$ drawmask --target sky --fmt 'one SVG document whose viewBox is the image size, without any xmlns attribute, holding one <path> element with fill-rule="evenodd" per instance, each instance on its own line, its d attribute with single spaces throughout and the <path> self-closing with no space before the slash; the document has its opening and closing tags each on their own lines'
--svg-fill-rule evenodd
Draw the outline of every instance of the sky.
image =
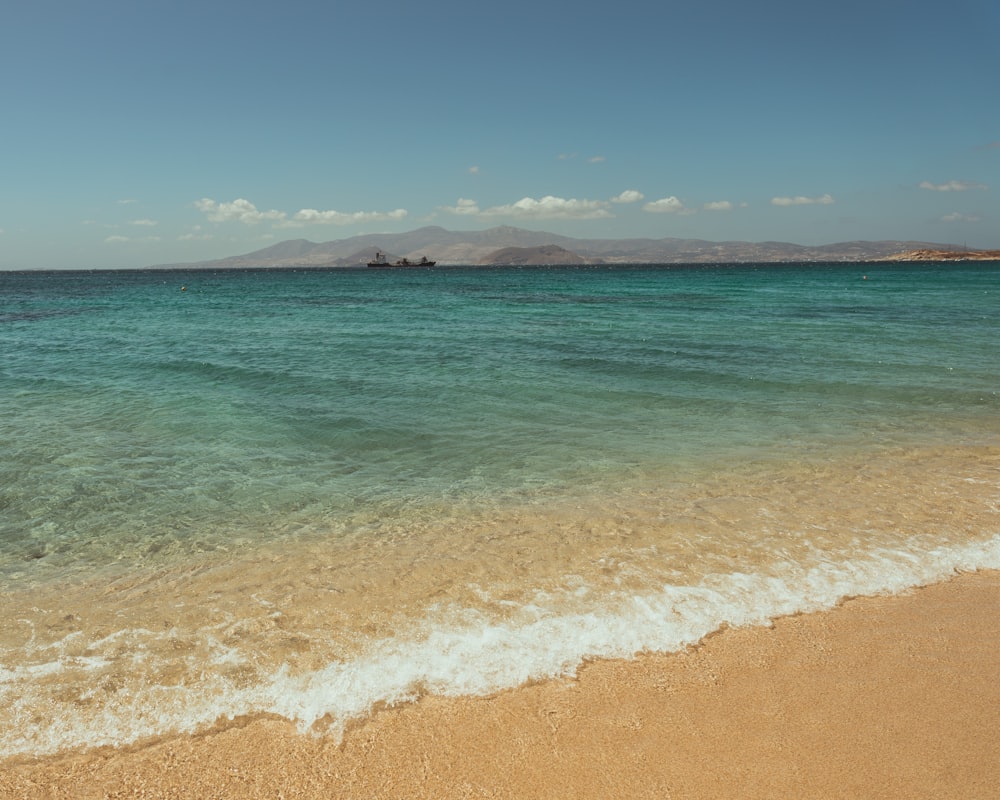
<svg viewBox="0 0 1000 800">
<path fill-rule="evenodd" d="M 14 0 L 6 5 L 0 25 L 0 269 L 126 268 L 205 260 L 246 253 L 292 238 L 316 242 L 437 225 L 452 230 L 482 230 L 504 224 L 584 238 L 669 237 L 821 244 L 857 240 L 915 240 L 1000 249 L 1000 4 L 994 0 L 841 0 L 682 0 L 502 0 L 487 4 L 466 0 L 197 0 Z"/>
</svg>

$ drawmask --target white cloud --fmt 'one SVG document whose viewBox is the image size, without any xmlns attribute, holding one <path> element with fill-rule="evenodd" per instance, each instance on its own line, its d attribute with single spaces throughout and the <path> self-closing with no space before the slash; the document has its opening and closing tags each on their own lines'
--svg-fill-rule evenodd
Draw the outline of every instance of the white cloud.
<svg viewBox="0 0 1000 800">
<path fill-rule="evenodd" d="M 981 221 L 981 217 L 977 215 L 969 215 L 956 212 L 952 212 L 952 213 L 945 215 L 940 220 L 947 223 L 960 222 L 977 222 Z"/>
<path fill-rule="evenodd" d="M 137 199 L 121 199 L 117 201 L 118 204 L 123 205 L 133 204 L 137 202 Z"/>
<path fill-rule="evenodd" d="M 112 244 L 128 242 L 138 242 L 155 243 L 161 241 L 161 237 L 157 236 L 152 236 L 136 238 L 119 235 L 111 235 L 105 238 L 105 243 L 112 243 Z"/>
<path fill-rule="evenodd" d="M 300 209 L 290 219 L 286 212 L 276 210 L 260 211 L 248 200 L 240 198 L 228 203 L 219 203 L 211 199 L 206 198 L 195 202 L 195 207 L 204 213 L 211 222 L 239 222 L 244 224 L 253 225 L 263 222 L 273 222 L 279 227 L 303 227 L 307 225 L 343 225 L 404 219 L 408 213 L 404 208 L 386 212 L 341 212 L 332 210 Z"/>
<path fill-rule="evenodd" d="M 476 201 L 464 198 L 459 198 L 456 205 L 452 207 L 443 207 L 443 210 L 456 215 L 461 215 L 474 216 L 480 214 L 480 209 Z"/>
<path fill-rule="evenodd" d="M 333 210 L 323 211 L 312 209 L 302 209 L 295 213 L 292 219 L 280 223 L 280 227 L 300 227 L 311 224 L 324 224 L 343 225 L 404 219 L 408 213 L 405 209 L 398 209 L 388 212 L 355 212 L 345 213 Z"/>
<path fill-rule="evenodd" d="M 796 197 L 775 197 L 770 200 L 772 205 L 785 207 L 788 206 L 813 205 L 817 204 L 822 205 L 829 205 L 835 202 L 834 198 L 829 194 L 826 194 L 816 197 L 794 196 Z"/>
<path fill-rule="evenodd" d="M 977 190 L 984 190 L 988 189 L 987 185 L 973 182 L 954 180 L 941 184 L 934 184 L 928 181 L 924 181 L 919 184 L 919 188 L 935 191 L 943 192 Z"/>
<path fill-rule="evenodd" d="M 647 203 L 643 208 L 644 211 L 655 213 L 683 213 L 687 210 L 681 201 L 676 196 L 670 196 Z"/>
<path fill-rule="evenodd" d="M 587 163 L 601 163 L 605 161 L 606 157 L 602 155 L 594 155 L 586 159 Z M 558 155 L 558 160 L 572 160 L 578 158 L 578 153 L 563 153 Z"/>
<path fill-rule="evenodd" d="M 460 215 L 473 215 L 483 217 L 508 217 L 543 219 L 595 219 L 612 217 L 605 201 L 566 199 L 549 195 L 539 199 L 524 197 L 514 203 L 482 209 L 472 200 L 460 198 L 456 206 L 443 208 L 448 212 Z"/>
<path fill-rule="evenodd" d="M 159 222 L 149 219 L 138 219 L 130 222 L 131 225 L 136 226 L 152 227 L 156 226 Z"/>
<path fill-rule="evenodd" d="M 722 201 L 718 201 L 708 202 L 704 204 L 703 208 L 708 211 L 729 211 L 734 208 L 734 204 L 729 201 L 726 200 Z"/>
<path fill-rule="evenodd" d="M 477 165 L 473 165 L 468 168 L 468 173 L 474 175 L 479 174 L 481 168 Z"/>
<path fill-rule="evenodd" d="M 239 198 L 229 203 L 218 203 L 210 198 L 205 198 L 195 202 L 195 207 L 207 215 L 208 219 L 213 222 L 225 222 L 236 221 L 246 224 L 257 224 L 263 221 L 282 221 L 288 216 L 283 212 L 274 210 L 263 212 L 258 210 L 254 204 L 244 198 Z"/>
<path fill-rule="evenodd" d="M 600 201 L 565 199 L 549 195 L 538 199 L 525 197 L 512 204 L 487 209 L 481 213 L 485 216 L 509 216 L 539 218 L 584 219 L 606 218 L 612 216 L 606 208 L 606 203 Z"/>
<path fill-rule="evenodd" d="M 644 196 L 639 190 L 630 189 L 622 192 L 609 200 L 614 203 L 624 204 L 638 202 L 644 199 Z"/>
</svg>

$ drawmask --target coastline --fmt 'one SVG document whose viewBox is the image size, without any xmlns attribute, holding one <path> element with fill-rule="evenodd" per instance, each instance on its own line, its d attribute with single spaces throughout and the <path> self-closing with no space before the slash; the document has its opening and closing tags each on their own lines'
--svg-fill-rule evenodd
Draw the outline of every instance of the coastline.
<svg viewBox="0 0 1000 800">
<path fill-rule="evenodd" d="M 931 262 L 938 261 L 942 262 L 965 261 L 995 261 L 1000 260 L 1000 250 L 951 250 L 920 249 L 916 250 L 900 253 L 873 260 L 887 262 Z"/>
<path fill-rule="evenodd" d="M 683 652 L 587 663 L 573 680 L 546 681 L 485 697 L 457 698 L 426 697 L 415 703 L 381 711 L 349 728 L 343 740 L 298 735 L 291 724 L 275 717 L 239 720 L 195 736 L 173 737 L 135 747 L 0 764 L 0 798 L 96 797 L 428 797 L 832 797 L 988 797 L 1000 780 L 1000 684 L 996 679 L 1000 660 L 1000 571 L 980 571 L 898 595 L 849 599 L 832 610 L 781 618 L 773 626 L 722 630 Z"/>
</svg>

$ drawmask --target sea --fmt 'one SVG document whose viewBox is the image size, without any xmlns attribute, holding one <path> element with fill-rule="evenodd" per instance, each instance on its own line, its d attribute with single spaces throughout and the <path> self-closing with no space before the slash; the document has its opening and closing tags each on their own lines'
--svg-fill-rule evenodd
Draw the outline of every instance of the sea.
<svg viewBox="0 0 1000 800">
<path fill-rule="evenodd" d="M 852 596 L 901 593 L 967 570 L 1000 568 L 1000 262 L 484 268 L 0 272 L 0 758 L 37 757 L 193 733 L 267 714 L 289 720 L 304 734 L 336 737 L 377 710 L 429 696 L 483 695 L 550 678 L 570 679 L 587 660 L 682 650 L 723 627 L 766 626 L 779 616 L 827 609 Z"/>
</svg>

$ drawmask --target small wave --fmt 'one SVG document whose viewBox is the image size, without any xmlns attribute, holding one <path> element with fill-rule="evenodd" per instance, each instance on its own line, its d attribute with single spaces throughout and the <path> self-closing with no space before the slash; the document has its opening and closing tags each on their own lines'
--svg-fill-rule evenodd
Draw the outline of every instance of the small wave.
<svg viewBox="0 0 1000 800">
<path fill-rule="evenodd" d="M 24 674 L 6 668 L 0 681 L 0 702 L 9 708 L 13 721 L 0 736 L 0 756 L 45 755 L 83 747 L 122 746 L 155 736 L 190 733 L 223 720 L 258 714 L 277 714 L 295 723 L 300 731 L 342 736 L 348 722 L 367 716 L 377 706 L 396 706 L 430 693 L 446 696 L 482 695 L 538 680 L 573 676 L 586 658 L 633 658 L 638 652 L 676 652 L 721 628 L 765 625 L 782 616 L 831 608 L 846 597 L 898 592 L 947 579 L 958 571 L 1000 568 L 999 534 L 984 542 L 923 550 L 883 550 L 843 563 L 828 563 L 805 569 L 790 564 L 772 575 L 736 573 L 712 575 L 693 586 L 666 586 L 654 594 L 613 596 L 592 607 L 568 613 L 553 610 L 540 601 L 501 621 L 479 611 L 449 605 L 426 615 L 411 635 L 373 641 L 360 656 L 297 675 L 284 666 L 248 685 L 216 672 L 197 685 L 146 685 L 139 691 L 120 690 L 99 701 L 89 696 L 82 705 L 67 704 L 53 713 L 39 714 L 39 696 Z M 37 668 L 38 675 L 80 664 Z M 219 653 L 220 659 L 231 659 L 231 653 Z"/>
</svg>

